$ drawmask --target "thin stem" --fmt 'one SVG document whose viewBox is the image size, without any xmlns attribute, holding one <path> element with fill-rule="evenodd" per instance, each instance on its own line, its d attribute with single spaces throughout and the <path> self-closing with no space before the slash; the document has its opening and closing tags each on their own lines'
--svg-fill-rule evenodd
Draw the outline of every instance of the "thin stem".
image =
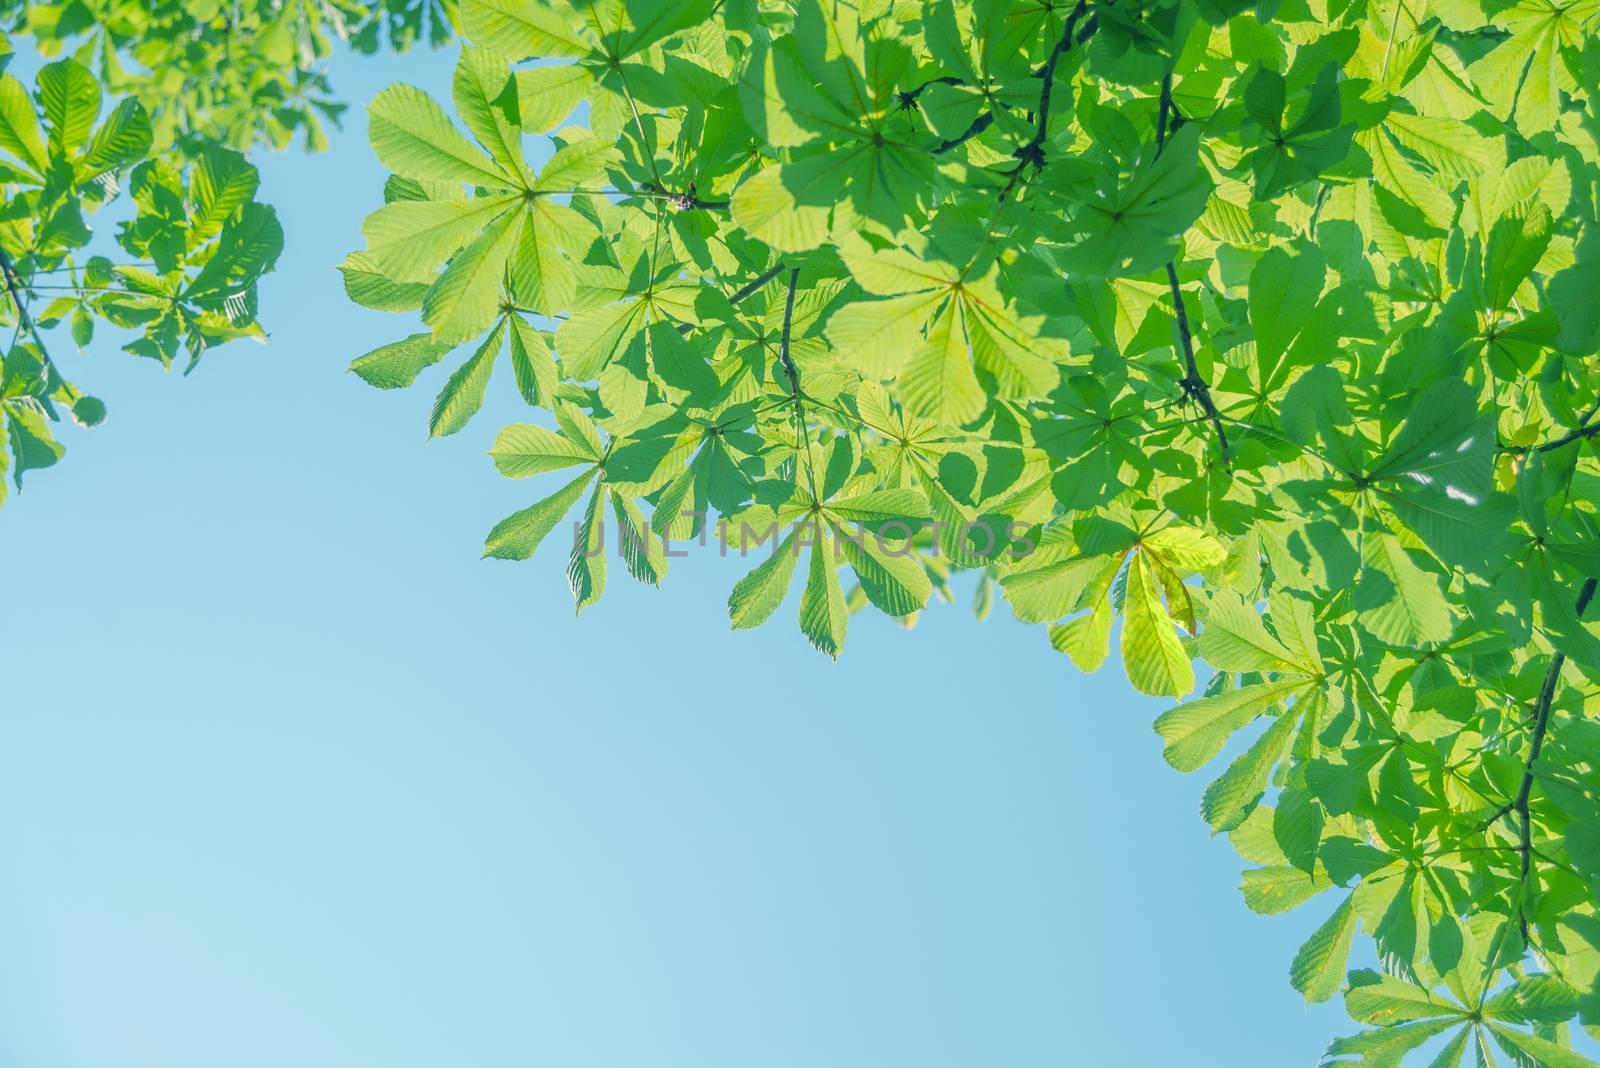
<svg viewBox="0 0 1600 1068">
<path fill-rule="evenodd" d="M 36 268 L 31 272 L 32 276 L 52 274 L 74 271 L 81 271 L 85 269 L 82 264 L 65 265 L 49 268 Z M 147 270 L 157 269 L 158 265 L 152 262 L 136 262 L 125 264 L 114 264 L 111 269 L 123 267 Z"/>
<path fill-rule="evenodd" d="M 734 292 L 729 298 L 729 303 L 735 306 L 762 288 L 780 274 L 784 268 L 781 261 L 776 264 Z M 693 328 L 692 324 L 682 322 L 677 329 L 681 335 L 687 336 Z"/>
<path fill-rule="evenodd" d="M 136 293 L 121 287 L 109 286 L 73 285 L 42 285 L 30 283 L 28 288 L 35 291 L 85 293 L 126 293 L 134 295 L 145 296 L 150 294 Z"/>
<path fill-rule="evenodd" d="M 666 201 L 677 211 L 703 210 L 708 211 L 724 211 L 730 209 L 730 200 L 706 200 L 697 196 L 692 182 L 687 193 L 676 193 L 665 189 L 655 183 L 649 183 L 641 191 L 640 195 L 652 196 Z"/>
<path fill-rule="evenodd" d="M 60 373 L 49 354 L 35 319 L 29 313 L 21 289 L 21 280 L 9 255 L 0 247 L 0 273 L 4 278 L 4 285 L 17 310 L 19 334 L 24 328 L 33 339 L 51 378 L 63 388 L 69 401 L 75 401 L 79 393 Z"/>
<path fill-rule="evenodd" d="M 1047 138 L 1051 102 L 1057 67 L 1061 56 L 1072 48 L 1078 21 L 1087 11 L 1087 0 L 1080 0 L 1065 21 L 1062 35 L 1052 49 L 1041 74 L 1042 82 L 1035 133 L 1027 143 L 1015 150 L 1013 155 L 1020 161 L 1010 174 L 1007 184 L 1000 196 L 1001 201 L 1007 199 L 1030 166 L 1037 170 L 1043 168 L 1046 162 L 1043 145 Z"/>
<path fill-rule="evenodd" d="M 640 147 L 650 168 L 655 184 L 659 188 L 661 179 L 651 147 L 643 126 L 640 112 L 626 80 L 618 67 L 617 73 L 633 118 L 634 124 L 640 139 Z"/>
<path fill-rule="evenodd" d="M 1536 854 L 1532 844 L 1532 830 L 1530 804 L 1536 764 L 1540 756 L 1549 725 L 1551 707 L 1559 677 L 1565 661 L 1565 655 L 1558 650 L 1553 657 L 1544 679 L 1535 708 L 1532 739 L 1519 790 L 1513 805 L 1519 821 L 1519 841 L 1521 881 L 1524 897 L 1531 872 L 1532 857 Z M 1575 605 L 1575 614 L 1580 619 L 1594 596 L 1600 580 L 1590 577 L 1582 586 Z M 1525 947 L 1529 944 L 1529 931 L 1525 905 L 1519 900 L 1518 911 L 1519 927 Z"/>
<path fill-rule="evenodd" d="M 784 314 L 778 353 L 779 362 L 789 379 L 793 395 L 796 444 L 797 452 L 803 456 L 813 501 L 818 504 L 816 482 L 810 458 L 810 444 L 806 429 L 806 424 L 799 373 L 790 352 L 793 314 L 799 270 L 791 269 L 788 280 Z"/>
<path fill-rule="evenodd" d="M 955 138 L 948 139 L 942 142 L 931 151 L 935 155 L 942 155 L 964 144 L 968 141 L 982 133 L 992 125 L 994 120 L 994 115 L 992 111 L 987 111 L 975 118 L 968 128 Z"/>
<path fill-rule="evenodd" d="M 1167 127 L 1170 113 L 1172 109 L 1171 90 L 1171 73 L 1169 71 L 1163 75 L 1159 97 L 1158 116 L 1156 127 L 1156 139 L 1157 157 L 1164 148 Z"/>
<path fill-rule="evenodd" d="M 898 97 L 899 106 L 903 110 L 909 110 L 916 107 L 918 99 L 923 92 L 935 85 L 965 85 L 965 80 L 957 76 L 942 76 L 930 79 L 910 90 L 899 92 Z"/>
<path fill-rule="evenodd" d="M 1186 394 L 1196 400 L 1211 423 L 1218 439 L 1225 465 L 1227 464 L 1228 442 L 1221 418 L 1210 393 L 1209 386 L 1199 372 L 1194 353 L 1192 335 L 1174 264 L 1169 261 L 1166 265 L 1166 272 L 1176 311 L 1177 322 L 1186 369 L 1186 374 L 1179 384 Z"/>
<path fill-rule="evenodd" d="M 784 266 L 779 262 L 733 293 L 729 298 L 729 302 L 736 305 L 763 287 L 783 272 Z"/>
</svg>

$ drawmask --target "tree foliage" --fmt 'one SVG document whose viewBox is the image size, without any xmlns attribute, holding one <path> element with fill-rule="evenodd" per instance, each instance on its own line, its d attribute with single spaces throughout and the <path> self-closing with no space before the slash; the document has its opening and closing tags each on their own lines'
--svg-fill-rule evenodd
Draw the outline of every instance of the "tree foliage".
<svg viewBox="0 0 1600 1068">
<path fill-rule="evenodd" d="M 568 574 L 580 610 L 603 594 L 609 528 L 634 579 L 660 584 L 673 537 L 773 544 L 728 600 L 735 628 L 765 622 L 800 582 L 799 629 L 821 651 L 837 657 L 857 608 L 910 621 L 962 571 L 977 571 L 980 613 L 998 593 L 1084 671 L 1118 654 L 1139 691 L 1188 699 L 1205 664 L 1204 689 L 1156 721 L 1169 763 L 1188 772 L 1231 754 L 1204 797 L 1203 818 L 1239 848 L 1248 907 L 1269 914 L 1310 903 L 1328 916 L 1292 961 L 1289 981 L 1311 1001 L 1343 992 L 1361 1032 L 1329 1047 L 1328 1063 L 1392 1066 L 1419 1048 L 1437 1064 L 1588 1065 L 1569 1045 L 1571 1020 L 1600 1026 L 1600 692 L 1600 644 L 1586 619 L 1600 571 L 1597 356 L 1600 4 L 1486 0 L 1144 0 L 956 0 L 736 2 L 461 0 L 464 45 L 448 102 L 396 84 L 371 104 L 371 145 L 393 175 L 343 270 L 349 297 L 368 308 L 419 315 L 424 329 L 357 359 L 352 370 L 379 388 L 401 388 L 446 361 L 429 431 L 454 434 L 479 410 L 499 361 L 537 419 L 501 429 L 490 456 L 508 478 L 565 474 L 489 532 L 486 555 L 523 560 L 575 516 Z M 1357 932 L 1373 941 L 1383 970 L 1346 970 Z M 537 166 L 523 146 L 554 147 Z"/>
<path fill-rule="evenodd" d="M 52 417 L 98 422 L 105 408 L 62 379 L 42 335 L 58 323 L 87 345 L 97 318 L 139 333 L 128 349 L 165 362 L 259 330 L 253 288 L 282 243 L 243 151 L 320 140 L 339 112 L 322 67 L 337 38 L 362 50 L 465 35 L 448 102 L 396 84 L 370 105 L 372 148 L 393 174 L 342 271 L 351 300 L 422 324 L 351 365 L 374 387 L 403 389 L 440 363 L 430 434 L 459 433 L 480 409 L 500 361 L 533 415 L 499 431 L 489 456 L 507 478 L 555 478 L 488 533 L 485 555 L 524 560 L 571 522 L 567 572 L 579 610 L 603 596 L 611 541 L 632 579 L 661 584 L 675 539 L 708 538 L 761 554 L 728 598 L 734 628 L 767 622 L 798 585 L 798 626 L 815 648 L 839 656 L 853 612 L 874 609 L 908 624 L 971 571 L 980 616 L 999 598 L 1084 671 L 1117 654 L 1137 690 L 1180 700 L 1155 723 L 1169 764 L 1185 772 L 1216 764 L 1201 816 L 1243 856 L 1246 906 L 1269 915 L 1310 903 L 1326 917 L 1290 963 L 1289 982 L 1310 1001 L 1343 996 L 1361 1031 L 1330 1046 L 1326 1064 L 1583 1065 L 1571 1029 L 1600 1026 L 1600 642 L 1589 619 L 1600 574 L 1600 117 L 1600 0 L 1138 0 L 556 0 L 0 3 L 0 21 L 56 55 L 31 87 L 0 79 L 0 251 L 14 328 L 0 396 L 13 475 L 55 462 Z M 125 191 L 133 209 L 114 239 L 127 264 L 92 245 L 86 218 Z M 1358 933 L 1375 948 L 1380 969 L 1348 969 Z"/>
<path fill-rule="evenodd" d="M 452 35 L 453 0 L 383 0 L 375 5 L 301 0 L 69 0 L 53 3 L 0 2 L 0 289 L 0 322 L 14 329 L 0 372 L 0 471 L 20 487 L 25 471 L 53 465 L 65 451 L 51 427 L 65 414 L 82 426 L 103 421 L 106 405 L 69 382 L 51 355 L 46 333 L 63 325 L 79 350 L 91 346 L 98 321 L 134 336 L 123 348 L 167 366 L 180 359 L 190 368 L 211 348 L 230 339 L 265 337 L 257 315 L 256 282 L 272 268 L 282 248 L 282 232 L 272 208 L 257 201 L 258 175 L 244 154 L 255 147 L 284 148 L 298 139 L 310 151 L 325 146 L 324 123 L 337 122 L 344 106 L 332 97 L 324 65 L 339 40 L 360 51 L 407 46 L 422 35 L 439 44 Z M 11 34 L 26 39 L 46 59 L 31 87 L 6 70 L 12 57 Z M 95 216 L 115 210 L 121 218 L 112 234 L 94 234 Z"/>
</svg>

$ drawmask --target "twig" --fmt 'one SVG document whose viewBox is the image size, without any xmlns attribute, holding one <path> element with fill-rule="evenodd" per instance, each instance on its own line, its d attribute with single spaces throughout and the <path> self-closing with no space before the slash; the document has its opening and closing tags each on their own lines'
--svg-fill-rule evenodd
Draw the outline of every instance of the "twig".
<svg viewBox="0 0 1600 1068">
<path fill-rule="evenodd" d="M 806 422 L 799 373 L 790 351 L 793 313 L 799 270 L 791 269 L 788 280 L 783 321 L 779 345 L 778 358 L 791 384 L 794 406 L 796 446 L 797 453 L 803 453 L 809 483 L 814 503 L 817 497 L 817 488 L 810 458 L 810 444 L 806 430 Z"/>
<path fill-rule="evenodd" d="M 1186 368 L 1185 377 L 1178 382 L 1184 393 L 1196 401 L 1211 423 L 1219 442 L 1225 467 L 1228 462 L 1228 441 L 1219 412 L 1210 393 L 1209 386 L 1199 372 L 1194 354 L 1192 335 L 1174 263 L 1169 261 L 1166 265 L 1166 272 L 1176 311 L 1176 316 Z"/>
<path fill-rule="evenodd" d="M 733 293 L 729 298 L 730 304 L 738 304 L 781 274 L 783 269 L 783 264 L 779 262 Z"/>
<path fill-rule="evenodd" d="M 926 81 L 910 90 L 899 92 L 897 96 L 898 103 L 901 110 L 911 110 L 918 107 L 918 99 L 923 92 L 935 85 L 965 85 L 965 80 L 957 76 L 941 76 Z"/>
<path fill-rule="evenodd" d="M 1210 392 L 1209 386 L 1199 371 L 1194 354 L 1193 337 L 1181 291 L 1175 263 L 1169 260 L 1165 269 L 1174 305 L 1186 372 L 1179 384 L 1185 395 L 1196 401 L 1211 423 L 1219 441 L 1224 465 L 1228 466 L 1228 442 L 1221 418 Z M 1169 115 L 1173 111 L 1171 93 L 1171 74 L 1169 70 L 1162 78 L 1156 134 L 1157 157 L 1164 148 Z"/>
<path fill-rule="evenodd" d="M 640 112 L 626 80 L 619 67 L 617 73 L 633 118 L 635 128 L 640 138 L 640 147 L 650 168 L 655 183 L 659 188 L 660 180 L 660 174 L 655 161 L 654 154 L 644 129 Z"/>
<path fill-rule="evenodd" d="M 1600 413 L 1600 398 L 1580 419 L 1578 426 L 1561 437 L 1545 443 L 1534 446 L 1501 446 L 1503 451 L 1519 454 L 1525 454 L 1531 452 L 1548 452 L 1556 450 L 1574 442 L 1600 434 L 1600 422 L 1594 422 L 1595 416 Z"/>
<path fill-rule="evenodd" d="M 1044 168 L 1045 160 L 1043 145 L 1047 137 L 1051 100 L 1057 67 L 1060 57 L 1072 47 L 1077 23 L 1087 10 L 1087 0 L 1079 0 L 1065 21 L 1062 35 L 1053 48 L 1041 73 L 1042 83 L 1036 128 L 1033 138 L 1012 153 L 1020 161 L 1009 175 L 1007 185 L 999 196 L 1002 201 L 1008 197 L 1030 165 L 1036 170 Z"/>
<path fill-rule="evenodd" d="M 1555 689 L 1565 661 L 1565 655 L 1558 650 L 1553 657 L 1544 679 L 1535 709 L 1532 739 L 1519 791 L 1513 805 L 1519 819 L 1519 842 L 1521 885 L 1525 896 L 1533 855 L 1530 803 L 1535 774 L 1534 766 L 1539 758 L 1548 728 Z M 1594 596 L 1600 580 L 1590 577 L 1582 586 L 1575 605 L 1575 615 L 1580 619 Z M 1529 932 L 1525 904 L 1519 899 L 1518 910 L 1519 929 L 1525 946 L 1529 945 Z"/>
<path fill-rule="evenodd" d="M 689 190 L 685 193 L 677 193 L 666 189 L 655 182 L 648 182 L 642 188 L 642 192 L 653 195 L 668 202 L 678 212 L 695 210 L 722 211 L 730 209 L 730 200 L 706 200 L 698 197 L 694 184 L 690 183 Z"/>
<path fill-rule="evenodd" d="M 5 288 L 14 303 L 17 313 L 19 330 L 25 329 L 33 339 L 51 379 L 65 390 L 68 401 L 74 403 L 79 395 L 77 389 L 62 376 L 49 354 L 38 328 L 37 322 L 29 313 L 21 291 L 20 278 L 16 271 L 14 263 L 4 249 L 0 247 L 0 275 L 4 276 Z M 58 418 L 47 405 L 46 410 L 53 420 Z"/>
<path fill-rule="evenodd" d="M 797 268 L 790 271 L 785 302 L 785 307 L 778 354 L 779 361 L 790 381 L 797 412 L 802 412 L 799 376 L 798 370 L 793 361 L 790 351 L 793 309 L 796 295 L 798 272 Z"/>
<path fill-rule="evenodd" d="M 784 267 L 780 261 L 734 292 L 729 298 L 729 303 L 736 305 L 762 288 L 776 277 L 783 271 Z M 692 324 L 683 323 L 678 326 L 680 335 L 688 335 L 692 329 Z"/>
<path fill-rule="evenodd" d="M 948 139 L 942 142 L 932 150 L 932 154 L 941 155 L 956 148 L 982 133 L 992 125 L 994 120 L 994 115 L 992 111 L 986 111 L 975 119 L 964 132 L 954 138 Z"/>
</svg>

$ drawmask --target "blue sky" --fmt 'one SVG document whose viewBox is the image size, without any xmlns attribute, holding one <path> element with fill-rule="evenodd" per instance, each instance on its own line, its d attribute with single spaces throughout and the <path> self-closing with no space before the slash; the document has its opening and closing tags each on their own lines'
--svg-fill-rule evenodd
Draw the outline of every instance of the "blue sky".
<svg viewBox="0 0 1600 1068">
<path fill-rule="evenodd" d="M 452 360 L 408 391 L 383 394 L 344 372 L 350 358 L 409 333 L 410 323 L 347 304 L 334 270 L 382 193 L 358 106 L 327 154 L 263 157 L 263 198 L 278 207 L 289 247 L 261 294 L 272 342 L 218 349 L 186 380 L 100 342 L 81 358 L 57 342 L 69 375 L 111 406 L 104 427 L 68 433 L 64 464 L 32 475 L 0 513 L 7 621 L 0 644 L 0 1063 L 24 1068 L 525 1065 L 728 1068 L 1310 1065 L 1329 1036 L 1352 1028 L 1336 1004 L 1307 1008 L 1287 984 L 1288 961 L 1333 902 L 1277 918 L 1250 915 L 1236 890 L 1241 863 L 1197 816 L 1205 778 L 1167 769 L 1149 724 L 1166 703 L 1136 696 L 1115 665 L 1087 679 L 1002 608 L 980 626 L 962 606 L 931 611 L 913 633 L 862 614 L 837 665 L 809 649 L 794 624 L 795 598 L 761 631 L 729 633 L 725 596 L 746 565 L 703 551 L 675 562 L 663 590 L 637 586 L 615 566 L 604 601 L 575 619 L 558 536 L 524 565 L 478 559 L 487 528 L 561 483 L 502 480 L 484 454 L 499 425 L 527 417 L 502 366 L 484 412 L 456 438 L 426 441 L 427 409 Z M 446 93 L 453 52 L 338 63 L 338 89 L 361 105 L 394 79 Z"/>
</svg>

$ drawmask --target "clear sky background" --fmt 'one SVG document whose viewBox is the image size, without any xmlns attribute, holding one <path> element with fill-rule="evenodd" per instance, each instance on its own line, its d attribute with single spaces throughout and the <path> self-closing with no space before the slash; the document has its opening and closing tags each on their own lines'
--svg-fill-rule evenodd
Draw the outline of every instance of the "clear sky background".
<svg viewBox="0 0 1600 1068">
<path fill-rule="evenodd" d="M 703 550 L 676 562 L 662 590 L 636 585 L 614 564 L 606 598 L 576 619 L 564 578 L 564 528 L 527 564 L 479 560 L 488 527 L 560 483 L 501 479 L 484 454 L 499 426 L 526 417 L 504 364 L 483 413 L 458 437 L 426 442 L 427 407 L 455 357 L 405 392 L 377 392 L 344 371 L 351 358 L 411 331 L 409 321 L 349 305 L 334 270 L 382 193 L 358 105 L 327 154 L 263 157 L 264 192 L 287 230 L 287 252 L 261 290 L 271 344 L 236 343 L 211 354 L 187 380 L 100 341 L 82 358 L 57 341 L 68 375 L 111 406 L 104 427 L 65 432 L 69 455 L 56 470 L 33 472 L 0 513 L 4 687 L 0 695 L 0 1064 L 22 1068 L 501 1068 L 778 1068 L 1311 1065 L 1330 1036 L 1354 1029 L 1336 1003 L 1307 1008 L 1286 981 L 1290 957 L 1334 902 L 1267 919 L 1248 913 L 1236 889 L 1242 862 L 1197 816 L 1206 777 L 1171 772 L 1149 724 L 1167 703 L 1136 696 L 1115 664 L 1087 679 L 1002 606 L 982 625 L 963 606 L 935 609 L 909 634 L 875 614 L 855 617 L 839 664 L 812 651 L 795 627 L 797 592 L 763 630 L 730 633 L 724 600 L 746 565 Z M 338 62 L 334 80 L 345 98 L 362 105 L 391 80 L 408 80 L 446 96 L 454 52 Z"/>
</svg>

